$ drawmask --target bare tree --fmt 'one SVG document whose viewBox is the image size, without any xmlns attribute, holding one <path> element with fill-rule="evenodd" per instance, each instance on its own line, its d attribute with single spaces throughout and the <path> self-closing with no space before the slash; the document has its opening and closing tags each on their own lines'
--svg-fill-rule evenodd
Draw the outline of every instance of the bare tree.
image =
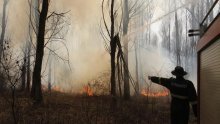
<svg viewBox="0 0 220 124">
<path fill-rule="evenodd" d="M 111 60 L 111 94 L 113 97 L 113 99 L 116 95 L 116 69 L 117 71 L 117 78 L 120 96 L 122 96 L 122 81 L 126 80 L 125 79 L 124 75 L 125 71 L 128 72 L 128 80 L 132 82 L 131 83 L 135 89 L 135 85 L 133 80 L 129 72 L 128 66 L 126 62 L 125 55 L 123 51 L 120 39 L 120 35 L 122 20 L 119 19 L 121 18 L 117 18 L 119 14 L 119 9 L 115 9 L 121 7 L 115 7 L 115 5 L 122 5 L 119 3 L 116 4 L 114 0 L 110 0 L 106 2 L 109 8 L 110 15 L 109 20 L 110 18 L 110 29 L 108 26 L 107 20 L 106 20 L 104 8 L 105 2 L 105 0 L 103 0 L 102 5 L 103 24 L 105 29 L 105 32 L 102 28 L 102 24 L 100 28 L 101 30 L 101 34 L 103 38 L 105 41 L 106 48 L 110 54 Z M 130 92 L 129 90 L 129 94 L 127 98 L 129 99 L 130 97 Z"/>
<path fill-rule="evenodd" d="M 114 96 L 116 96 L 116 87 L 115 72 L 115 61 L 116 49 L 117 41 L 119 37 L 115 36 L 115 17 L 114 12 L 115 14 L 114 10 L 115 12 L 114 8 L 115 2 L 114 0 L 111 0 L 110 18 L 111 20 L 110 36 L 111 41 L 110 39 L 110 42 L 111 54 L 110 52 L 111 56 L 111 94 Z"/>
<path fill-rule="evenodd" d="M 36 48 L 36 52 L 34 69 L 32 81 L 31 97 L 35 100 L 36 103 L 40 103 L 42 100 L 41 81 L 41 79 L 46 71 L 46 68 L 48 64 L 48 58 L 45 65 L 45 68 L 42 72 L 44 52 L 45 48 L 55 56 L 59 59 L 60 59 L 68 63 L 68 64 L 70 68 L 69 61 L 69 52 L 66 45 L 64 41 L 65 34 L 67 34 L 67 31 L 65 27 L 69 25 L 68 20 L 66 20 L 65 15 L 65 14 L 69 12 L 61 13 L 52 12 L 48 15 L 49 0 L 42 2 L 42 7 L 39 17 L 39 21 L 38 20 L 38 13 L 35 13 L 35 26 L 30 18 L 31 25 L 34 30 L 36 35 L 37 35 L 37 40 L 36 47 L 34 46 Z M 47 46 L 47 45 L 51 43 L 51 42 L 55 42 L 59 43 L 65 47 L 67 51 L 68 55 L 68 59 L 66 59 L 58 55 L 55 50 Z M 39 7 L 39 3 L 35 1 L 37 3 L 33 4 Z M 36 23 L 37 22 L 39 22 L 40 23 Z"/>
<path fill-rule="evenodd" d="M 103 29 L 102 31 L 102 27 L 100 27 L 102 36 L 105 41 L 110 43 L 110 45 L 106 44 L 106 49 L 109 51 L 111 59 L 111 75 L 110 79 L 111 87 L 111 91 L 110 91 L 113 98 L 116 97 L 116 62 L 115 63 L 116 59 L 117 46 L 118 48 L 118 52 L 117 57 L 118 61 L 117 62 L 119 62 L 119 59 L 122 54 L 123 54 L 120 43 L 119 32 L 117 32 L 117 29 L 120 29 L 120 25 L 119 27 L 116 27 L 116 23 L 117 19 L 118 11 L 115 6 L 115 0 L 108 0 L 107 3 L 109 3 L 109 2 L 111 3 L 106 5 L 111 5 L 107 7 L 109 7 L 110 15 L 110 28 L 108 27 L 107 22 L 105 15 L 104 7 L 105 3 L 105 0 L 103 0 L 102 3 L 102 11 L 103 21 L 105 28 L 105 33 L 106 31 L 108 36 L 105 35 Z M 122 71 L 118 70 L 118 79 L 119 83 L 120 93 L 121 95 L 121 87 L 120 78 L 121 72 Z M 118 69 L 119 69 L 119 64 L 118 67 L 117 65 Z"/>
<path fill-rule="evenodd" d="M 49 0 L 43 0 L 42 9 L 40 13 L 39 24 L 39 28 L 37 36 L 37 40 L 36 57 L 34 69 L 32 82 L 31 97 L 36 101 L 34 102 L 38 103 L 42 102 L 43 97 L 42 97 L 41 80 L 41 74 L 42 64 L 44 53 L 44 43 L 45 39 L 44 38 L 45 34 L 45 30 L 47 17 L 49 5 Z"/>
<path fill-rule="evenodd" d="M 131 20 L 133 18 L 139 14 L 143 11 L 144 11 L 144 7 L 145 7 L 144 3 L 146 3 L 142 0 L 135 0 L 137 1 L 131 0 L 123 0 L 123 30 L 122 28 L 123 36 L 124 51 L 124 55 L 125 63 L 124 68 L 128 68 L 129 67 L 125 67 L 129 65 L 128 63 L 129 49 L 128 51 L 129 41 L 128 36 L 127 36 L 129 28 L 129 23 Z M 130 100 L 130 91 L 129 74 L 129 69 L 125 69 L 124 72 L 124 99 L 128 100 L 129 98 Z M 140 82 L 135 82 L 138 83 Z"/>
<path fill-rule="evenodd" d="M 0 65 L 1 69 L 4 73 L 4 83 L 6 84 L 6 88 L 5 93 L 10 93 L 11 96 L 9 98 L 8 96 L 6 97 L 4 93 L 1 93 L 1 94 L 8 104 L 10 104 L 12 112 L 13 120 L 12 120 L 14 124 L 17 124 L 19 120 L 19 116 L 18 109 L 19 109 L 18 104 L 16 91 L 20 81 L 22 77 L 22 72 L 21 74 L 22 66 L 22 58 L 21 60 L 15 59 L 19 57 L 15 57 L 14 54 L 14 53 L 9 44 L 11 42 L 10 39 L 8 39 L 4 41 L 6 44 L 6 46 L 3 53 L 2 60 L 0 61 Z"/>
</svg>

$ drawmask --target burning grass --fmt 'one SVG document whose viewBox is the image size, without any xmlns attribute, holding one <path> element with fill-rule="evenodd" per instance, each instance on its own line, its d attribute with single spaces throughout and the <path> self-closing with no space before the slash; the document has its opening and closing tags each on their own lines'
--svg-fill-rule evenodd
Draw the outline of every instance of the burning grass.
<svg viewBox="0 0 220 124">
<path fill-rule="evenodd" d="M 132 100 L 128 101 L 117 99 L 116 106 L 113 110 L 111 104 L 113 99 L 109 96 L 90 96 L 86 94 L 76 95 L 64 93 L 56 92 L 49 93 L 47 91 L 44 95 L 44 103 L 38 106 L 33 106 L 32 103 L 28 97 L 24 97 L 23 98 L 24 94 L 18 95 L 18 113 L 19 123 L 24 124 L 86 124 L 169 124 L 169 97 L 146 97 L 142 96 L 138 97 L 133 97 Z M 12 119 L 10 105 L 0 96 L 0 124 L 8 124 L 12 123 Z M 86 92 L 89 90 L 85 88 Z"/>
<path fill-rule="evenodd" d="M 92 88 L 88 85 L 83 86 L 83 89 L 81 90 L 81 94 L 84 94 L 89 96 L 93 96 L 94 94 Z"/>
<path fill-rule="evenodd" d="M 143 89 L 141 92 L 141 93 L 143 96 L 152 97 L 165 97 L 169 96 L 169 92 L 170 91 L 166 90 L 155 92 L 150 92 L 146 89 Z"/>
</svg>

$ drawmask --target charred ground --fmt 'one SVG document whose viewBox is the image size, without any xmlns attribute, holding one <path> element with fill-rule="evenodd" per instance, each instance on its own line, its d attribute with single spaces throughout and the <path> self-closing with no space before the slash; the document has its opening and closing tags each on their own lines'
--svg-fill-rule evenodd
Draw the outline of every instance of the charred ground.
<svg viewBox="0 0 220 124">
<path fill-rule="evenodd" d="M 143 96 L 137 97 L 132 97 L 132 100 L 128 101 L 117 99 L 117 104 L 116 108 L 111 108 L 112 98 L 109 96 L 89 96 L 85 94 L 71 94 L 56 92 L 44 92 L 44 101 L 42 104 L 35 106 L 29 98 L 28 96 L 24 96 L 22 93 L 18 93 L 18 98 L 16 101 L 16 116 L 20 123 L 25 124 L 75 124 L 170 124 L 169 115 L 169 96 L 163 97 L 147 97 Z M 0 124 L 8 124 L 13 123 L 12 117 L 11 106 L 6 99 L 6 93 L 3 98 L 3 96 L 0 97 Z"/>
</svg>

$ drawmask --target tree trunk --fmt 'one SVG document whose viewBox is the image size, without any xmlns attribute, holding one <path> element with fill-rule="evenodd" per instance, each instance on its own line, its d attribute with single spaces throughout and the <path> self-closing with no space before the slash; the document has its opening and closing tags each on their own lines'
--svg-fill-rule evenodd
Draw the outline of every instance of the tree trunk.
<svg viewBox="0 0 220 124">
<path fill-rule="evenodd" d="M 170 19 L 171 21 L 170 15 L 169 13 L 169 20 L 168 24 L 169 22 L 168 27 L 168 39 L 169 37 L 168 42 L 168 49 L 170 55 L 171 49 L 171 35 L 170 37 L 171 31 L 171 23 Z M 170 9 L 171 5 L 170 4 L 170 0 L 169 1 L 169 12 L 170 14 Z"/>
<path fill-rule="evenodd" d="M 128 43 L 125 43 L 124 45 L 125 49 L 124 50 L 124 57 L 125 61 L 124 66 L 124 98 L 125 100 L 129 100 L 130 98 L 130 91 L 129 78 L 128 63 Z"/>
<path fill-rule="evenodd" d="M 51 51 L 49 54 L 49 67 L 48 80 L 48 91 L 51 92 L 52 87 L 51 83 L 52 71 L 52 64 Z"/>
<path fill-rule="evenodd" d="M 30 92 L 30 88 L 31 78 L 31 73 L 30 75 L 31 71 L 30 69 L 31 69 L 30 65 L 31 66 L 30 64 L 31 60 L 31 48 L 32 38 L 33 30 L 31 26 L 32 16 L 32 5 L 30 5 L 29 12 L 30 10 L 29 17 L 29 35 L 28 33 L 29 37 L 29 40 L 27 44 L 27 73 L 26 77 L 27 75 L 26 79 L 27 77 L 26 81 L 27 79 L 26 86 L 27 84 L 26 89 L 27 90 L 25 91 Z"/>
<path fill-rule="evenodd" d="M 136 41 L 135 46 L 135 53 L 136 67 L 136 88 L 137 94 L 138 96 L 140 92 L 139 87 L 140 89 L 139 82 L 139 74 L 138 70 L 139 72 L 138 68 L 139 70 L 138 61 L 138 46 Z"/>
<path fill-rule="evenodd" d="M 8 4 L 7 0 L 4 0 L 3 7 L 3 13 L 1 26 L 1 30 L 0 43 L 0 61 L 1 61 L 3 54 L 4 46 L 4 42 L 6 30 L 6 12 L 7 2 Z M 2 78 L 0 81 L 0 92 L 4 90 L 5 88 L 4 77 L 0 77 Z"/>
<path fill-rule="evenodd" d="M 130 89 L 129 78 L 128 63 L 128 43 L 127 34 L 128 30 L 129 18 L 128 1 L 129 0 L 124 0 L 124 10 L 123 25 L 123 32 L 124 42 L 123 40 L 124 44 L 124 57 L 125 61 L 124 66 L 124 99 L 126 100 L 130 99 Z"/>
<path fill-rule="evenodd" d="M 32 13 L 33 14 L 35 18 L 34 23 L 35 21 L 35 25 L 36 37 L 38 33 L 39 17 L 39 7 L 40 5 L 39 0 L 34 0 L 33 3 L 33 9 L 31 4 L 30 6 L 30 13 L 29 28 L 29 34 L 30 40 L 28 44 L 28 50 L 27 65 L 27 86 L 26 88 L 27 92 L 30 92 L 31 78 L 31 64 L 30 66 L 31 60 L 31 43 L 33 39 L 32 40 L 33 30 L 31 26 L 32 17 Z"/>
<path fill-rule="evenodd" d="M 39 23 L 40 13 L 39 15 L 40 7 L 40 3 L 43 3 L 39 0 L 34 0 L 34 6 L 33 4 L 34 8 L 34 14 L 35 20 L 36 32 L 37 34 L 38 33 L 39 27 Z M 38 34 L 35 35 L 37 36 Z"/>
<path fill-rule="evenodd" d="M 176 40 L 176 54 L 175 52 L 176 56 L 176 62 L 177 66 L 180 66 L 181 65 L 180 50 L 180 40 L 179 29 L 179 25 L 177 17 L 177 12 L 175 12 L 175 28 L 176 26 L 175 30 L 176 36 L 175 34 Z"/>
<path fill-rule="evenodd" d="M 26 85 L 27 83 L 26 90 L 28 92 L 30 92 L 30 84 L 31 80 L 31 76 L 30 72 L 31 74 L 30 65 L 30 48 L 28 45 L 28 51 L 27 64 L 27 73 L 26 77 L 27 75 L 27 80 Z"/>
<path fill-rule="evenodd" d="M 4 46 L 4 42 L 6 30 L 6 9 L 8 2 L 7 0 L 4 0 L 3 7 L 3 13 L 1 27 L 2 27 L 1 31 L 0 44 L 0 60 L 1 62 L 2 53 L 3 55 Z"/>
<path fill-rule="evenodd" d="M 39 22 L 39 28 L 37 36 L 37 42 L 36 57 L 34 69 L 32 83 L 31 96 L 37 103 L 41 103 L 43 98 L 42 96 L 41 83 L 41 74 L 42 64 L 44 53 L 44 41 L 45 29 L 47 16 L 49 5 L 49 0 L 43 0 L 42 10 L 41 10 Z"/>
<path fill-rule="evenodd" d="M 111 13 L 110 17 L 111 19 L 111 35 L 110 33 L 111 37 L 110 35 L 111 41 L 110 40 L 111 54 L 110 52 L 111 60 L 111 94 L 114 98 L 116 95 L 116 83 L 115 68 L 115 62 L 116 46 L 116 39 L 114 38 L 117 38 L 113 35 L 115 34 L 114 32 L 115 28 L 114 27 L 115 23 L 114 12 L 114 0 L 112 0 L 111 3 L 111 11 L 110 9 Z"/>
<path fill-rule="evenodd" d="M 115 77 L 116 79 L 115 72 L 115 54 L 113 46 L 111 46 L 111 52 L 112 50 L 111 55 L 111 94 L 112 96 L 116 96 L 116 81 Z M 111 42 L 113 42 L 112 40 Z"/>
<path fill-rule="evenodd" d="M 25 90 L 25 84 L 26 84 L 26 55 L 25 55 L 25 57 L 24 57 L 24 62 L 22 66 L 22 76 L 21 76 L 21 79 L 22 79 L 21 91 L 24 91 Z M 25 53 L 26 54 L 26 53 Z"/>
</svg>

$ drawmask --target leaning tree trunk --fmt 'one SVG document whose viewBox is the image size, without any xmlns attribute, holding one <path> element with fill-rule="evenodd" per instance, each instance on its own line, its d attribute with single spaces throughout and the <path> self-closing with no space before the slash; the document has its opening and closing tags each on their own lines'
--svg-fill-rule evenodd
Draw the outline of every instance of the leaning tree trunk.
<svg viewBox="0 0 220 124">
<path fill-rule="evenodd" d="M 44 41 L 45 29 L 47 16 L 49 5 L 49 0 L 43 0 L 42 10 L 41 10 L 39 22 L 39 28 L 37 36 L 37 42 L 36 57 L 34 69 L 32 82 L 31 97 L 38 103 L 42 102 L 43 96 L 42 98 L 41 81 L 41 74 L 42 64 L 44 53 Z"/>
<path fill-rule="evenodd" d="M 123 29 L 124 45 L 124 57 L 125 61 L 124 66 L 124 99 L 128 100 L 129 98 L 130 100 L 130 91 L 129 78 L 128 63 L 128 43 L 127 34 L 128 30 L 129 18 L 128 1 L 129 0 L 124 0 L 124 10 L 123 25 Z"/>
</svg>

